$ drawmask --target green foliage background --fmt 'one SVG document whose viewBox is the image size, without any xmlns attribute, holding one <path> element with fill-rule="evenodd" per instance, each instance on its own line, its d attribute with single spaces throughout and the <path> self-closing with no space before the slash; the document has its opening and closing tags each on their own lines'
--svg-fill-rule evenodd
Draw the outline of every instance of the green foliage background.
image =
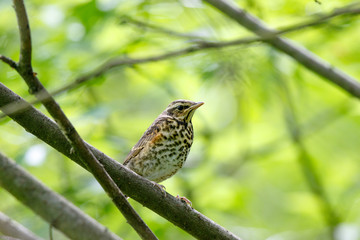
<svg viewBox="0 0 360 240">
<path fill-rule="evenodd" d="M 358 101 L 337 87 L 313 74 L 287 56 L 262 43 L 220 49 L 206 50 L 163 61 L 115 68 L 106 74 L 58 96 L 57 100 L 85 140 L 110 156 L 121 162 L 149 125 L 170 102 L 180 98 L 206 102 L 194 115 L 195 141 L 185 167 L 174 177 L 163 183 L 169 193 L 183 195 L 192 201 L 193 207 L 221 225 L 245 239 L 327 239 L 328 224 L 322 210 L 322 200 L 310 191 L 307 173 L 311 170 L 299 162 L 299 145 L 293 142 L 290 132 L 299 129 L 303 137 L 304 147 L 308 153 L 333 208 L 339 216 L 340 222 L 336 229 L 337 239 L 360 239 L 359 171 L 360 111 Z M 251 34 L 206 4 L 199 1 L 126 1 L 114 0 L 50 1 L 32 0 L 26 2 L 32 33 L 34 70 L 48 90 L 55 90 L 73 81 L 76 77 L 89 72 L 114 56 L 138 58 L 155 55 L 182 48 L 192 44 L 195 39 L 184 39 L 137 26 L 123 20 L 125 15 L 178 32 L 196 34 L 210 40 L 222 42 Z M 0 150 L 43 182 L 124 239 L 139 239 L 90 174 L 25 131 L 11 120 L 2 119 L 0 125 Z M 360 22 L 357 16 L 343 16 L 318 27 L 297 31 L 286 36 L 302 45 L 330 63 L 356 78 L 360 79 Z M 244 0 L 237 3 L 273 27 L 287 26 L 307 19 L 312 15 L 346 5 L 351 1 L 287 1 Z M 0 2 L 0 53 L 17 60 L 19 53 L 19 39 L 15 14 L 9 0 Z M 0 210 L 44 238 L 48 237 L 48 225 L 0 188 Z M 193 239 L 192 237 L 142 206 L 130 200 L 145 221 L 160 239 Z M 15 71 L 0 63 L 0 81 L 26 99 L 31 99 L 26 86 Z M 57 232 L 56 240 L 66 238 Z M 44 107 L 38 106 L 45 113 Z"/>
</svg>

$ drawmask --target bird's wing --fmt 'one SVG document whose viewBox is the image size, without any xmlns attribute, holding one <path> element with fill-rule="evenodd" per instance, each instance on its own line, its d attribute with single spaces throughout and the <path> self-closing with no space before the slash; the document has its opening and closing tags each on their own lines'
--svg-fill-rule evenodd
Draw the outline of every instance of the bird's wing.
<svg viewBox="0 0 360 240">
<path fill-rule="evenodd" d="M 131 159 L 135 157 L 140 153 L 147 143 L 156 141 L 156 140 L 160 135 L 160 130 L 159 125 L 166 119 L 157 119 L 146 131 L 142 136 L 135 146 L 131 149 L 130 153 L 129 153 L 124 162 L 123 165 L 127 165 Z"/>
</svg>

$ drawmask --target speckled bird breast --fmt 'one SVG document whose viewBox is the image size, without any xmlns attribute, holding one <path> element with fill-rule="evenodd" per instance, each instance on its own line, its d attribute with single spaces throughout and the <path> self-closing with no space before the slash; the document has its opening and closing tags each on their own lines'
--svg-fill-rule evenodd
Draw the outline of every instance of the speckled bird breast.
<svg viewBox="0 0 360 240">
<path fill-rule="evenodd" d="M 180 122 L 172 118 L 165 118 L 154 124 L 157 132 L 152 140 L 148 142 L 140 153 L 138 157 L 141 163 L 138 167 L 134 165 L 131 169 L 141 175 L 148 179 L 156 182 L 160 182 L 174 175 L 183 165 L 189 153 L 193 140 L 193 129 L 191 121 L 188 123 Z"/>
</svg>

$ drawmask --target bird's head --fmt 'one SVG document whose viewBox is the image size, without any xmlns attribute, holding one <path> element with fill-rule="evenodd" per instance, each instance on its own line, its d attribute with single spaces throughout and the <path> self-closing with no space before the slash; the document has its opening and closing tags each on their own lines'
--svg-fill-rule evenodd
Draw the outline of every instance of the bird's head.
<svg viewBox="0 0 360 240">
<path fill-rule="evenodd" d="M 179 121 L 184 122 L 190 122 L 195 111 L 195 110 L 205 103 L 201 102 L 195 102 L 187 100 L 176 100 L 172 102 L 171 102 L 161 115 L 163 115 L 173 117 Z"/>
</svg>

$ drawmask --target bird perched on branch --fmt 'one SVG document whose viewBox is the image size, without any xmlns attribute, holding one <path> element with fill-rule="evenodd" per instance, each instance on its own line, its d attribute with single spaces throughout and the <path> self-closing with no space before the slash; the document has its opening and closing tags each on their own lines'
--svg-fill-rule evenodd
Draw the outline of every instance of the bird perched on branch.
<svg viewBox="0 0 360 240">
<path fill-rule="evenodd" d="M 174 175 L 183 165 L 189 153 L 193 140 L 193 128 L 191 120 L 196 109 L 203 105 L 203 102 L 196 102 L 185 100 L 177 100 L 170 103 L 166 109 L 160 114 L 146 131 L 135 146 L 132 149 L 126 158 L 123 164 L 130 169 L 140 175 L 156 183 L 158 183 Z"/>
</svg>

